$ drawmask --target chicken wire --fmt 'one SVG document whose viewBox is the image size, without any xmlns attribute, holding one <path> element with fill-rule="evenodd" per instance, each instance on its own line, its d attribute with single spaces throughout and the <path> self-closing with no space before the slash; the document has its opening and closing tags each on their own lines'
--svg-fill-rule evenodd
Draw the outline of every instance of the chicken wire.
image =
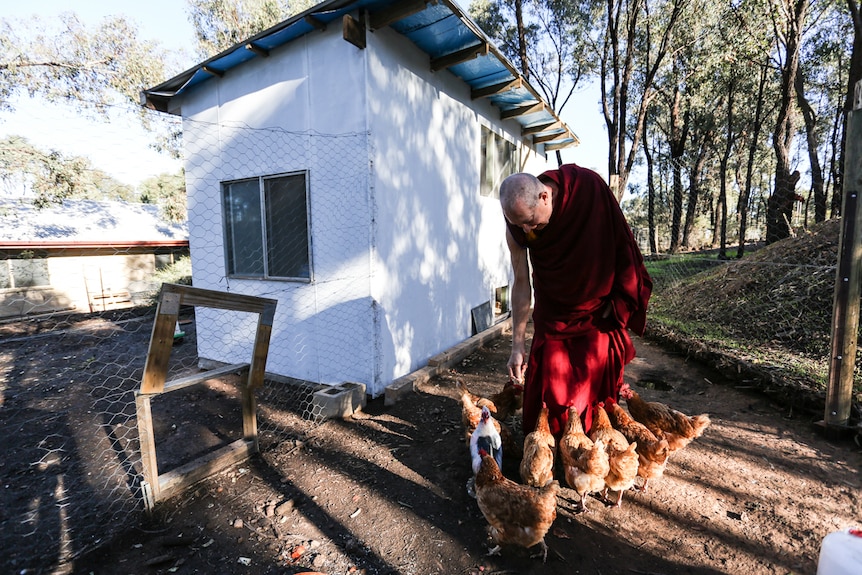
<svg viewBox="0 0 862 575">
<path fill-rule="evenodd" d="M 62 567 L 64 563 L 106 541 L 143 518 L 142 468 L 134 394 L 139 389 L 153 325 L 154 307 L 146 306 L 83 314 L 49 314 L 0 322 L 0 431 L 4 439 L 4 454 L 0 467 L 0 521 L 2 546 L 1 573 L 47 573 Z M 153 398 L 153 423 L 161 474 L 243 436 L 238 383 L 227 378 Z M 311 397 L 317 386 L 304 382 L 267 381 L 257 393 L 259 434 L 262 451 L 285 440 L 302 439 L 323 419 Z M 175 340 L 169 363 L 168 381 L 199 371 L 194 308 L 182 307 L 178 326 L 184 335 Z"/>
</svg>

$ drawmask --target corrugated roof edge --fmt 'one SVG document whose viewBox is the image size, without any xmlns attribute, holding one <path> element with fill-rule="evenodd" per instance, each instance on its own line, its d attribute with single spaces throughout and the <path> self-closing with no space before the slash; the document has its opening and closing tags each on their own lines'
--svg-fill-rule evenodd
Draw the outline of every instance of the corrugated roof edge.
<svg viewBox="0 0 862 575">
<path fill-rule="evenodd" d="M 171 107 L 171 100 L 189 88 L 215 77 L 221 77 L 229 70 L 257 57 L 268 55 L 269 50 L 286 44 L 356 10 L 367 9 L 374 14 L 398 4 L 398 9 L 404 13 L 398 20 L 390 21 L 389 25 L 438 5 L 443 5 L 475 35 L 477 45 L 487 45 L 487 54 L 497 60 L 512 74 L 511 83 L 517 83 L 523 103 L 531 105 L 515 106 L 511 97 L 504 100 L 513 106 L 505 109 L 491 97 L 491 103 L 500 109 L 504 117 L 518 121 L 522 128 L 522 136 L 531 136 L 534 144 L 543 143 L 545 151 L 579 145 L 580 141 L 538 92 L 520 74 L 517 69 L 499 50 L 472 19 L 450 0 L 329 0 L 312 7 L 215 55 L 162 83 L 141 92 L 141 105 L 164 113 L 179 114 L 180 110 Z M 479 88 L 463 79 L 476 94 Z M 492 93 L 476 97 L 490 97 L 503 92 Z M 457 61 L 446 67 L 452 68 L 462 63 Z"/>
</svg>

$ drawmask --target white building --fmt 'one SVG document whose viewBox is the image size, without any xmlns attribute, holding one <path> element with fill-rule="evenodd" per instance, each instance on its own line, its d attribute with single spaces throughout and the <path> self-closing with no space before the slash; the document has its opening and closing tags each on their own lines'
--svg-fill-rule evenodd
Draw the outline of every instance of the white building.
<svg viewBox="0 0 862 575">
<path fill-rule="evenodd" d="M 435 4 L 394 0 L 337 0 L 323 3 L 252 38 L 143 93 L 144 105 L 183 117 L 193 286 L 278 299 L 266 371 L 319 383 L 361 382 L 377 397 L 392 381 L 426 364 L 429 358 L 469 337 L 492 320 L 495 302 L 505 310 L 511 272 L 497 190 L 501 178 L 516 171 L 538 172 L 556 166 L 551 150 L 577 144 L 576 138 L 458 6 L 445 0 Z M 256 320 L 216 310 L 197 311 L 199 357 L 220 362 L 248 361 L 251 340 Z"/>
</svg>

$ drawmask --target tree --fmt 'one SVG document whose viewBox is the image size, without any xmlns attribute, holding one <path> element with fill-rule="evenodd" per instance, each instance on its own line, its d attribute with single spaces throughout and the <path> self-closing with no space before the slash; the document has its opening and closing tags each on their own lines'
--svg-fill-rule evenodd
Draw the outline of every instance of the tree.
<svg viewBox="0 0 862 575">
<path fill-rule="evenodd" d="M 799 171 L 791 171 L 790 150 L 795 132 L 793 103 L 795 92 L 795 84 L 799 66 L 800 47 L 808 6 L 808 0 L 776 0 L 777 9 L 772 11 L 781 77 L 780 102 L 777 118 L 773 134 L 773 148 L 776 159 L 774 192 L 767 201 L 766 242 L 771 243 L 789 237 L 791 233 L 790 224 L 795 198 L 795 187 L 800 177 Z"/>
<path fill-rule="evenodd" d="M 283 0 L 188 0 L 189 16 L 195 30 L 199 55 L 206 59 L 288 18 L 292 13 L 289 3 Z M 300 2 L 301 7 L 308 7 L 312 2 Z"/>
<path fill-rule="evenodd" d="M 654 95 L 654 80 L 671 48 L 672 33 L 681 19 L 690 0 L 672 0 L 657 2 L 659 10 L 653 11 L 656 5 L 647 0 L 634 0 L 624 3 L 620 0 L 607 0 L 600 66 L 603 111 L 608 131 L 609 149 L 608 166 L 611 183 L 618 200 L 623 196 L 630 172 L 634 164 L 643 130 L 644 119 Z M 636 70 L 640 77 L 636 83 L 634 77 Z"/>
<path fill-rule="evenodd" d="M 545 99 L 558 114 L 562 112 L 581 80 L 595 70 L 596 62 L 588 31 L 591 14 L 590 3 L 570 0 L 475 0 L 470 6 L 471 16 L 488 36 L 493 38 L 505 56 L 515 62 L 519 62 L 522 76 L 540 89 Z M 557 159 L 561 164 L 561 156 L 558 150 Z"/>
<path fill-rule="evenodd" d="M 0 109 L 13 110 L 12 98 L 19 94 L 44 97 L 47 101 L 72 103 L 81 110 L 94 112 L 107 120 L 111 106 L 122 103 L 132 103 L 146 126 L 149 117 L 139 105 L 139 93 L 144 88 L 164 78 L 167 56 L 157 44 L 138 40 L 136 29 L 121 17 L 108 17 L 92 30 L 83 25 L 75 13 L 67 12 L 60 15 L 59 28 L 37 17 L 24 22 L 0 19 Z"/>
<path fill-rule="evenodd" d="M 0 179 L 14 194 L 32 198 L 34 206 L 43 207 L 53 203 L 60 203 L 65 199 L 121 200 L 128 201 L 134 199 L 134 192 L 132 188 L 115 180 L 100 170 L 94 168 L 88 159 L 81 157 L 67 157 L 56 151 L 43 151 L 33 146 L 25 139 L 19 136 L 11 136 L 0 141 Z"/>
<path fill-rule="evenodd" d="M 160 207 L 163 219 L 172 222 L 181 222 L 187 220 L 187 201 L 184 170 L 172 174 L 165 173 L 145 180 L 139 185 L 140 199 L 141 203 L 155 204 Z"/>
</svg>

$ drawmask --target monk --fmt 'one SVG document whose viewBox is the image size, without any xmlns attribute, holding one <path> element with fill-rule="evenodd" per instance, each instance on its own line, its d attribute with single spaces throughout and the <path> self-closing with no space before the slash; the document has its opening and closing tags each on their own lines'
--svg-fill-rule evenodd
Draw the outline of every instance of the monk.
<svg viewBox="0 0 862 575">
<path fill-rule="evenodd" d="M 508 176 L 500 186 L 500 201 L 507 224 L 507 240 L 514 272 L 511 300 L 513 325 L 512 350 L 507 367 L 511 378 L 524 383 L 523 428 L 525 433 L 533 431 L 542 406 L 548 407 L 550 430 L 558 440 L 565 427 L 568 405 L 576 406 L 587 431 L 591 429 L 594 403 L 610 397 L 617 399 L 625 367 L 635 356 L 635 350 L 627 330 L 643 336 L 648 301 L 652 290 L 652 281 L 644 266 L 643 257 L 615 198 L 609 188 L 597 173 L 573 164 L 567 164 L 537 176 L 521 173 Z M 526 329 L 533 298 L 534 335 L 528 361 L 525 348 Z M 528 256 L 532 269 L 532 287 L 529 273 Z"/>
</svg>

